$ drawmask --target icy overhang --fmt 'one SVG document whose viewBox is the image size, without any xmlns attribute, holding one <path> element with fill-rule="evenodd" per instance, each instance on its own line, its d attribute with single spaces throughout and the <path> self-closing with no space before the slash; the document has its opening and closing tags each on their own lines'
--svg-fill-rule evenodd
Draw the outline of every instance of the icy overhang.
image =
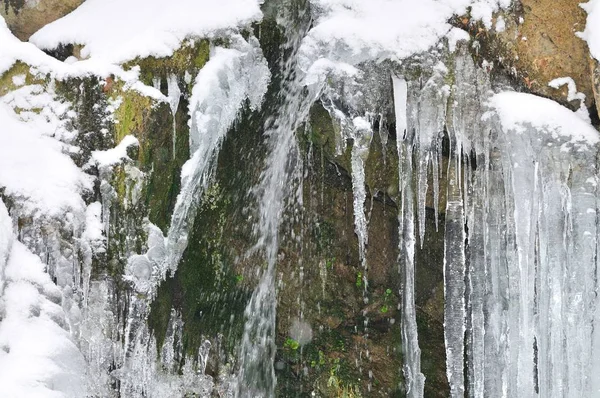
<svg viewBox="0 0 600 398">
<path fill-rule="evenodd" d="M 447 22 L 455 15 L 463 15 L 471 6 L 471 16 L 475 19 L 482 20 L 484 24 L 491 25 L 492 14 L 499 6 L 504 7 L 510 4 L 510 0 L 480 0 L 476 1 L 470 0 L 312 0 L 311 2 L 316 11 L 317 19 L 314 27 L 309 33 L 303 44 L 303 52 L 355 65 L 368 60 L 378 60 L 385 59 L 400 60 L 425 51 L 434 46 L 442 38 L 449 35 L 451 39 L 456 37 L 455 29 Z"/>
<path fill-rule="evenodd" d="M 592 126 L 581 118 L 578 114 L 551 100 L 530 94 L 514 92 L 502 92 L 493 96 L 489 102 L 490 107 L 495 110 L 502 128 L 504 132 L 513 131 L 519 133 L 524 133 L 532 127 L 539 132 L 546 135 L 562 144 L 566 143 L 571 144 L 579 149 L 595 145 L 600 141 L 600 135 Z"/>
</svg>

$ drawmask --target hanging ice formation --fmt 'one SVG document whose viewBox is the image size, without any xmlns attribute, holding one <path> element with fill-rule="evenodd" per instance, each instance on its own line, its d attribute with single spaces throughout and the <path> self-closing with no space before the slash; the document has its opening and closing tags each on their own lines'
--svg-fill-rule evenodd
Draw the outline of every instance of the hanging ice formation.
<svg viewBox="0 0 600 398">
<path fill-rule="evenodd" d="M 443 85 L 444 67 L 434 67 L 423 83 L 393 77 L 400 162 L 400 205 L 401 264 L 404 286 L 402 328 L 407 396 L 422 397 L 424 378 L 420 370 L 420 355 L 415 318 L 414 285 L 415 218 L 418 222 L 421 243 L 424 233 L 425 194 L 432 189 L 436 208 L 439 200 L 439 188 L 426 186 L 429 175 L 436 184 L 441 172 L 447 174 L 447 198 L 445 212 L 444 240 L 445 334 L 447 374 L 453 397 L 588 397 L 598 393 L 599 352 L 597 278 L 597 145 L 600 140 L 596 131 L 573 112 L 549 100 L 531 95 L 512 92 L 494 93 L 488 75 L 475 65 L 470 55 L 459 52 L 455 59 L 452 88 Z M 441 145 L 445 129 L 450 143 L 448 169 L 441 170 Z"/>
</svg>

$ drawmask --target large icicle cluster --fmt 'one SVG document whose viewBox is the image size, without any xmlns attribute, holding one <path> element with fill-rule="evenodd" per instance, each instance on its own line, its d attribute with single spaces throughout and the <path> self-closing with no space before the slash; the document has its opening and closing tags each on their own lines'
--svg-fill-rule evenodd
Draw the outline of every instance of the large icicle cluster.
<svg viewBox="0 0 600 398">
<path fill-rule="evenodd" d="M 444 258 L 446 363 L 452 397 L 473 396 L 542 397 L 591 396 L 598 391 L 594 375 L 598 370 L 597 304 L 597 169 L 596 162 L 598 133 L 575 113 L 549 100 L 522 93 L 502 92 L 494 95 L 487 74 L 474 65 L 470 55 L 460 54 L 455 58 L 454 81 L 446 107 L 446 89 L 439 87 L 436 71 L 422 84 L 394 78 L 399 153 L 401 160 L 401 229 L 404 269 L 403 341 L 405 346 L 408 396 L 423 396 L 422 376 L 419 369 L 419 351 L 414 320 L 414 219 L 423 217 L 424 198 L 422 183 L 430 175 L 447 174 L 447 200 L 445 212 L 445 254 Z M 421 151 L 440 144 L 446 130 L 450 142 L 448 170 L 440 170 L 441 162 L 433 161 L 440 153 Z M 414 153 L 421 164 L 410 165 Z"/>
</svg>

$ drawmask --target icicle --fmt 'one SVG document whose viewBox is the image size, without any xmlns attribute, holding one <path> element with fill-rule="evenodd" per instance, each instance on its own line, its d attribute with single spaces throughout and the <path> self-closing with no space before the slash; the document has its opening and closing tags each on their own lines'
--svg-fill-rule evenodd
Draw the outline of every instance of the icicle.
<svg viewBox="0 0 600 398">
<path fill-rule="evenodd" d="M 448 87 L 444 85 L 444 76 L 447 72 L 446 67 L 440 62 L 434 67 L 433 74 L 425 83 L 420 91 L 415 138 L 415 144 L 418 152 L 417 177 L 417 206 L 420 244 L 423 245 L 425 232 L 426 209 L 428 186 L 429 167 L 433 167 L 432 174 L 438 177 L 433 179 L 433 185 L 434 201 L 437 202 L 439 198 L 439 172 L 438 158 L 442 140 L 446 114 Z M 436 202 L 434 208 L 439 207 Z"/>
<path fill-rule="evenodd" d="M 571 242 L 566 270 L 567 282 L 566 288 L 567 296 L 566 308 L 567 312 L 567 345 L 566 350 L 568 357 L 568 387 L 567 396 L 595 396 L 599 392 L 591 390 L 591 382 L 597 378 L 597 373 L 592 372 L 592 356 L 594 351 L 590 349 L 594 326 L 594 313 L 596 309 L 593 304 L 596 292 L 594 282 L 595 277 L 596 249 L 598 233 L 596 218 L 597 209 L 596 202 L 597 189 L 596 184 L 596 176 L 595 153 L 585 152 L 585 154 L 577 153 L 577 164 L 571 168 L 571 207 L 570 234 Z"/>
<path fill-rule="evenodd" d="M 486 282 L 486 295 L 485 304 L 487 315 L 485 323 L 485 331 L 484 358 L 486 358 L 484 372 L 485 376 L 484 385 L 484 397 L 496 397 L 505 396 L 508 388 L 506 373 L 508 347 L 506 337 L 508 333 L 508 324 L 506 306 L 508 299 L 508 276 L 506 248 L 505 244 L 507 237 L 507 226 L 510 215 L 505 203 L 505 188 L 501 162 L 497 153 L 492 159 L 490 166 L 489 177 L 488 203 L 489 209 L 487 220 L 488 250 Z"/>
<path fill-rule="evenodd" d="M 403 263 L 403 268 L 401 264 L 402 276 L 402 316 L 401 320 L 402 342 L 404 349 L 404 371 L 407 387 L 407 397 L 414 398 L 423 398 L 425 378 L 421 371 L 421 353 L 418 342 L 418 334 L 416 320 L 415 295 L 415 234 L 414 211 L 415 207 L 414 200 L 414 193 L 412 189 L 412 146 L 404 133 L 408 128 L 407 106 L 408 102 L 408 85 L 404 79 L 393 77 L 394 98 L 396 115 L 397 137 L 397 142 L 399 161 L 399 188 L 401 204 L 399 213 L 400 235 L 400 255 L 399 262 Z"/>
<path fill-rule="evenodd" d="M 173 118 L 173 123 L 172 121 L 173 129 L 172 133 L 173 137 L 172 152 L 173 160 L 176 156 L 176 115 L 179 105 L 181 95 L 181 91 L 178 84 L 177 77 L 175 74 L 169 74 L 167 79 L 168 87 L 168 98 L 171 111 Z"/>
<path fill-rule="evenodd" d="M 367 291 L 367 278 L 366 271 L 367 267 L 366 256 L 366 247 L 368 243 L 368 226 L 364 208 L 366 199 L 365 164 L 368 156 L 373 134 L 370 122 L 363 117 L 358 117 L 353 120 L 353 144 L 351 158 L 352 174 L 353 196 L 354 196 L 353 203 L 355 226 L 355 232 L 358 238 L 359 248 L 359 256 L 361 264 L 364 270 L 363 274 L 364 290 Z"/>
<path fill-rule="evenodd" d="M 187 245 L 188 230 L 193 223 L 197 204 L 210 181 L 215 161 L 226 134 L 248 99 L 252 108 L 260 106 L 270 74 L 265 60 L 256 41 L 247 42 L 238 36 L 232 48 L 216 48 L 209 61 L 201 70 L 196 78 L 190 102 L 190 149 L 193 155 L 182 168 L 182 187 L 178 196 L 168 233 L 167 260 L 161 270 L 161 278 L 169 270 L 174 271 Z"/>
<path fill-rule="evenodd" d="M 444 329 L 446 352 L 446 363 L 448 379 L 450 385 L 452 398 L 464 397 L 465 388 L 464 381 L 464 340 L 466 313 L 465 294 L 465 271 L 466 260 L 464 247 L 466 238 L 464 221 L 465 217 L 458 173 L 460 157 L 457 157 L 451 164 L 448 174 L 448 184 L 447 203 L 445 216 L 444 269 L 445 302 L 444 307 Z"/>
</svg>

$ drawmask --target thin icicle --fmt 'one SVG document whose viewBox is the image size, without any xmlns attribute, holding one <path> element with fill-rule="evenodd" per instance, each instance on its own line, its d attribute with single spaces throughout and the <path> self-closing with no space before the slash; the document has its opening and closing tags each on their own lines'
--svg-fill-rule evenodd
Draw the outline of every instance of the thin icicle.
<svg viewBox="0 0 600 398">
<path fill-rule="evenodd" d="M 420 244 L 423 245 L 425 232 L 426 209 L 428 186 L 428 178 L 431 166 L 433 175 L 438 177 L 433 179 L 434 202 L 439 201 L 439 166 L 438 161 L 443 135 L 445 121 L 448 92 L 448 88 L 444 83 L 444 77 L 447 72 L 446 67 L 440 62 L 433 68 L 433 74 L 424 84 L 420 91 L 418 101 L 418 110 L 415 135 L 415 147 L 418 153 L 417 162 L 417 206 Z M 435 203 L 433 208 L 439 207 Z"/>
<path fill-rule="evenodd" d="M 466 263 L 465 250 L 465 219 L 462 194 L 458 175 L 460 156 L 452 162 L 448 174 L 448 184 L 447 203 L 445 217 L 444 272 L 445 301 L 444 308 L 444 331 L 446 351 L 446 367 L 452 398 L 463 398 L 465 392 L 464 357 L 464 340 L 466 313 L 465 294 L 465 267 Z"/>
<path fill-rule="evenodd" d="M 172 154 L 173 160 L 176 156 L 177 129 L 176 122 L 176 114 L 179 107 L 180 100 L 181 96 L 181 91 L 178 84 L 178 80 L 176 74 L 169 74 L 167 78 L 168 90 L 168 99 L 173 119 L 172 124 L 173 129 L 172 134 Z"/>
<path fill-rule="evenodd" d="M 407 397 L 414 398 L 423 398 L 425 378 L 421 371 L 421 353 L 418 342 L 418 335 L 416 319 L 415 296 L 415 244 L 416 246 L 414 216 L 415 212 L 414 193 L 412 189 L 413 168 L 412 159 L 412 145 L 408 142 L 412 139 L 403 133 L 408 130 L 408 85 L 404 79 L 393 77 L 394 97 L 396 115 L 397 137 L 397 144 L 399 160 L 399 188 L 401 204 L 399 213 L 400 235 L 400 257 L 402 280 L 402 313 L 401 324 L 402 342 L 404 349 L 404 374 L 407 386 Z"/>
<path fill-rule="evenodd" d="M 366 190 L 365 173 L 365 165 L 368 155 L 373 133 L 370 122 L 364 118 L 360 117 L 356 117 L 353 121 L 353 144 L 351 158 L 353 194 L 354 198 L 353 203 L 355 226 L 355 232 L 358 238 L 359 248 L 359 256 L 361 264 L 364 270 L 363 275 L 364 289 L 367 290 L 367 278 L 366 271 L 367 267 L 366 256 L 366 249 L 368 242 L 368 230 L 367 219 L 365 213 Z"/>
</svg>

